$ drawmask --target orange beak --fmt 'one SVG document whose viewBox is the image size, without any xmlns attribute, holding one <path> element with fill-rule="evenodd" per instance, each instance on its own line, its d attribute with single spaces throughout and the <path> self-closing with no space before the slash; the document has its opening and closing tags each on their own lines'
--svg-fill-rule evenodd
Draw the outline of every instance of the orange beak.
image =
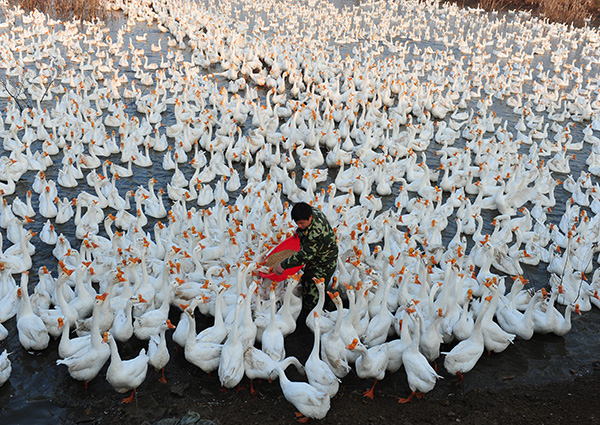
<svg viewBox="0 0 600 425">
<path fill-rule="evenodd" d="M 345 347 L 350 350 L 354 350 L 358 342 L 358 339 L 356 338 L 354 338 L 351 344 Z"/>
<path fill-rule="evenodd" d="M 104 293 L 100 295 L 97 295 L 96 298 L 97 299 L 104 301 L 106 298 L 108 294 L 107 292 Z"/>
</svg>

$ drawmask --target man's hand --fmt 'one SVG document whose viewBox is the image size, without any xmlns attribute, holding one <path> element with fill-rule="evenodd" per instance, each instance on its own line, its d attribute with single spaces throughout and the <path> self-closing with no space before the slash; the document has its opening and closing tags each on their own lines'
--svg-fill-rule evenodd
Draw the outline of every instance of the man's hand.
<svg viewBox="0 0 600 425">
<path fill-rule="evenodd" d="M 280 263 L 275 269 L 275 273 L 278 275 L 282 274 L 284 271 L 285 270 L 281 267 Z"/>
</svg>

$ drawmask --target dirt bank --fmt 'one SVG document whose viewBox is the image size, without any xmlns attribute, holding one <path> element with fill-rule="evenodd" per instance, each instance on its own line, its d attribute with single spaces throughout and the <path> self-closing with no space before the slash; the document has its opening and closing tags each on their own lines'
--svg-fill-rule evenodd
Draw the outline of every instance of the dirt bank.
<svg viewBox="0 0 600 425">
<path fill-rule="evenodd" d="M 372 385 L 373 380 L 360 380 L 353 372 L 344 379 L 339 392 L 331 401 L 331 409 L 324 420 L 311 422 L 327 424 L 386 424 L 391 423 L 418 424 L 459 422 L 463 424 L 541 424 L 554 424 L 565 423 L 590 424 L 598 422 L 597 401 L 600 394 L 600 361 L 572 370 L 571 375 L 559 381 L 540 384 L 524 384 L 510 375 L 496 377 L 493 385 L 481 382 L 472 374 L 467 374 L 463 383 L 444 371 L 440 361 L 440 372 L 445 380 L 423 397 L 407 404 L 399 404 L 397 400 L 410 394 L 403 369 L 377 384 L 374 401 L 363 397 L 362 393 Z M 190 411 L 198 413 L 197 417 L 213 421 L 218 424 L 258 424 L 265 425 L 295 422 L 295 409 L 283 396 L 278 382 L 255 382 L 259 395 L 251 396 L 249 379 L 245 378 L 237 390 L 222 390 L 216 373 L 210 376 L 186 362 L 181 349 L 177 350 L 171 341 L 172 358 L 166 369 L 167 384 L 158 383 L 160 373 L 150 369 L 146 380 L 138 390 L 135 400 L 129 404 L 122 404 L 123 395 L 116 393 L 103 378 L 103 372 L 85 390 L 82 383 L 71 380 L 66 373 L 55 402 L 66 408 L 69 422 L 80 424 L 153 423 L 170 418 L 179 420 Z M 300 329 L 286 339 L 286 344 L 293 344 L 292 351 L 303 363 L 307 359 L 312 343 L 311 336 L 306 329 Z M 141 346 L 125 346 L 121 356 L 128 358 L 136 355 Z M 290 380 L 303 380 L 302 376 L 289 367 Z"/>
</svg>

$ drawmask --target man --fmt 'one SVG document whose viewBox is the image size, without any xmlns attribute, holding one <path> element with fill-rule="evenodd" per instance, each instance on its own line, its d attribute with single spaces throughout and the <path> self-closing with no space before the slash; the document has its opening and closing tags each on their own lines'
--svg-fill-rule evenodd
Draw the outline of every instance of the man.
<svg viewBox="0 0 600 425">
<path fill-rule="evenodd" d="M 296 233 L 300 240 L 300 250 L 282 262 L 276 267 L 275 272 L 280 275 L 286 269 L 304 264 L 303 274 L 300 282 L 303 293 L 303 309 L 308 313 L 318 302 L 318 290 L 312 278 L 324 278 L 325 285 L 328 285 L 335 271 L 337 264 L 338 250 L 336 236 L 324 213 L 318 209 L 314 209 L 307 203 L 302 202 L 294 205 L 291 215 L 298 227 Z"/>
</svg>

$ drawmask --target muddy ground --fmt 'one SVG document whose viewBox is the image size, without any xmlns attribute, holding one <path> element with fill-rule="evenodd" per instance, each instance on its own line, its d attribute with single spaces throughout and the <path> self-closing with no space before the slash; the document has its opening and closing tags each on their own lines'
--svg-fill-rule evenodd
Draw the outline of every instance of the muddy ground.
<svg viewBox="0 0 600 425">
<path fill-rule="evenodd" d="M 462 382 L 443 371 L 442 356 L 438 361 L 444 379 L 428 394 L 407 404 L 398 404 L 398 398 L 410 395 L 403 368 L 377 384 L 374 401 L 366 398 L 361 394 L 372 385 L 373 379 L 360 380 L 353 372 L 344 379 L 339 392 L 331 401 L 331 409 L 324 420 L 310 423 L 335 424 L 429 424 L 450 423 L 473 424 L 555 424 L 570 423 L 585 424 L 600 423 L 600 414 L 597 401 L 600 394 L 600 361 L 572 370 L 569 376 L 554 382 L 525 384 L 514 375 L 494 376 L 489 380 L 483 379 L 473 372 L 466 374 Z M 167 384 L 159 383 L 160 373 L 150 369 L 145 381 L 140 387 L 132 403 L 122 404 L 123 395 L 115 392 L 105 380 L 105 370 L 84 389 L 83 384 L 70 378 L 64 369 L 64 380 L 54 402 L 67 410 L 68 423 L 87 424 L 154 424 L 162 420 L 161 425 L 182 423 L 225 424 L 270 424 L 295 423 L 295 409 L 283 396 L 278 382 L 256 382 L 259 395 L 250 395 L 248 378 L 244 378 L 239 389 L 225 390 L 221 388 L 217 374 L 208 375 L 186 361 L 182 349 L 177 349 L 170 340 L 171 360 L 166 369 Z M 312 346 L 312 334 L 303 326 L 285 340 L 288 352 L 295 355 L 304 363 Z M 121 347 L 123 360 L 135 356 L 144 344 Z M 292 367 L 288 369 L 290 380 L 304 380 Z M 202 418 L 204 422 L 198 422 L 193 419 Z"/>
<path fill-rule="evenodd" d="M 325 420 L 310 423 L 335 424 L 431 424 L 450 423 L 473 424 L 561 424 L 565 423 L 594 424 L 600 420 L 597 401 L 600 394 L 600 363 L 592 372 L 564 382 L 543 385 L 519 386 L 495 390 L 481 389 L 463 393 L 458 382 L 454 393 L 438 394 L 428 394 L 423 398 L 404 405 L 397 403 L 398 395 L 407 396 L 407 390 L 403 385 L 379 387 L 374 400 L 365 399 L 361 393 L 370 386 L 371 382 L 354 380 L 349 384 L 346 379 L 339 392 L 331 402 L 331 409 Z M 251 396 L 246 387 L 239 391 L 220 392 L 216 377 L 210 379 L 191 372 L 187 381 L 172 378 L 167 385 L 144 384 L 137 394 L 137 400 L 127 405 L 119 404 L 120 396 L 113 392 L 99 397 L 84 396 L 81 388 L 81 397 L 74 400 L 70 408 L 69 423 L 90 424 L 115 424 L 119 423 L 140 424 L 153 424 L 164 418 L 175 418 L 171 423 L 175 424 L 190 411 L 197 412 L 199 418 L 208 419 L 217 424 L 278 424 L 295 422 L 294 408 L 283 397 L 277 383 L 258 385 L 261 395 Z M 90 394 L 94 392 L 94 384 L 88 390 Z M 158 378 L 158 373 L 151 377 Z"/>
</svg>

